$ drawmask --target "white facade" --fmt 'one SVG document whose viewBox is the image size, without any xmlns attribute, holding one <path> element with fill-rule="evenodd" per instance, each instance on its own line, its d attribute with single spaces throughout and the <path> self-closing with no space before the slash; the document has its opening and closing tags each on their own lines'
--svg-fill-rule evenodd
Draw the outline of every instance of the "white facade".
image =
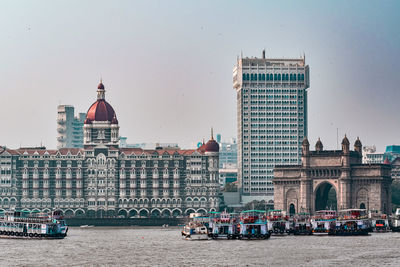
<svg viewBox="0 0 400 267">
<path fill-rule="evenodd" d="M 85 113 L 79 113 L 78 117 L 75 117 L 74 112 L 74 107 L 69 105 L 59 105 L 57 108 L 57 148 L 79 148 L 83 147 L 83 123 L 85 119 L 86 115 Z"/>
<path fill-rule="evenodd" d="M 368 164 L 383 163 L 384 159 L 383 160 L 384 154 L 385 153 L 382 153 L 376 152 L 376 147 L 374 146 L 366 146 L 364 147 L 363 148 L 363 154 L 362 163 L 364 164 Z"/>
<path fill-rule="evenodd" d="M 241 187 L 242 199 L 244 203 L 254 200 L 272 200 L 274 195 L 272 179 L 274 166 L 284 164 L 296 165 L 301 164 L 301 142 L 307 134 L 307 89 L 309 85 L 309 67 L 305 63 L 305 58 L 295 59 L 266 59 L 264 52 L 262 58 L 239 58 L 233 70 L 233 86 L 237 93 L 238 155 L 238 180 Z"/>
</svg>

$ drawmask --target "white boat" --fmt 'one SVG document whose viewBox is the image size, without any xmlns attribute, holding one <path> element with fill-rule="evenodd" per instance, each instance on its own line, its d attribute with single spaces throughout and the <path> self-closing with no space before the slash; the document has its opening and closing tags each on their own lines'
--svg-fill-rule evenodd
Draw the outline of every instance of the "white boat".
<svg viewBox="0 0 400 267">
<path fill-rule="evenodd" d="M 391 221 L 391 230 L 394 232 L 400 232 L 400 208 L 397 208 L 395 214 L 392 216 Z"/>
<path fill-rule="evenodd" d="M 200 223 L 200 224 L 193 222 L 191 222 L 189 223 L 183 227 L 182 234 L 183 238 L 187 240 L 208 240 L 209 238 L 208 231 L 207 227 L 203 224 Z"/>
<path fill-rule="evenodd" d="M 0 238 L 7 238 L 30 239 L 34 238 L 37 239 L 62 239 L 67 235 L 68 227 L 65 222 L 60 216 L 54 213 L 50 215 L 45 213 L 18 211 L 7 211 L 0 216 Z"/>
</svg>

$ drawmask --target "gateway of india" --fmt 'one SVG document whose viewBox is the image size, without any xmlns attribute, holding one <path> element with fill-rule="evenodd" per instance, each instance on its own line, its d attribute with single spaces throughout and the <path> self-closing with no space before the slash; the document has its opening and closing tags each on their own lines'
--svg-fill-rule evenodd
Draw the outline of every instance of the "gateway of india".
<svg viewBox="0 0 400 267">
<path fill-rule="evenodd" d="M 12 209 L 18 210 L 47 212 L 56 210 L 68 217 L 135 217 L 139 216 L 152 217 L 176 217 L 195 212 L 203 213 L 217 210 L 219 206 L 219 186 L 218 182 L 219 146 L 211 134 L 210 140 L 197 149 L 187 150 L 157 147 L 153 150 L 145 150 L 138 148 L 119 148 L 119 124 L 113 108 L 105 99 L 105 89 L 102 81 L 97 88 L 97 101 L 89 107 L 84 124 L 84 148 L 63 148 L 56 150 L 49 150 L 43 147 L 12 149 L 0 146 L 0 211 Z"/>
<path fill-rule="evenodd" d="M 309 151 L 309 142 L 306 137 L 302 143 L 302 165 L 298 166 L 276 166 L 274 170 L 274 200 L 275 208 L 287 211 L 290 214 L 301 212 L 305 212 L 313 214 L 318 210 L 329 209 L 333 208 L 339 210 L 353 208 L 358 208 L 377 211 L 386 214 L 391 213 L 391 186 L 392 180 L 390 172 L 391 168 L 390 165 L 382 164 L 362 164 L 362 145 L 358 137 L 354 144 L 354 151 L 350 151 L 350 144 L 346 135 L 342 141 L 342 150 L 336 151 L 329 151 L 323 150 L 323 145 L 319 138 L 315 146 L 315 151 Z"/>
</svg>

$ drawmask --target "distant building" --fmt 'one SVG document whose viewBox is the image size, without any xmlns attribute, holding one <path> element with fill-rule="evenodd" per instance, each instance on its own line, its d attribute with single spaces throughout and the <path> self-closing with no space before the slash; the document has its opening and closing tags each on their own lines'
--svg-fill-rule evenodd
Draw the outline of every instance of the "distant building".
<svg viewBox="0 0 400 267">
<path fill-rule="evenodd" d="M 293 165 L 301 165 L 301 142 L 307 134 L 307 89 L 309 85 L 309 66 L 305 64 L 305 57 L 296 59 L 266 59 L 264 50 L 261 58 L 239 58 L 233 70 L 233 86 L 237 93 L 238 164 L 238 177 L 242 195 L 242 202 L 246 203 L 255 200 L 272 201 L 274 196 L 273 175 L 273 169 L 276 164 Z"/>
<path fill-rule="evenodd" d="M 228 183 L 233 183 L 237 182 L 237 176 L 238 172 L 237 168 L 226 168 L 224 169 L 219 169 L 219 182 L 221 187 L 223 187 Z"/>
<path fill-rule="evenodd" d="M 364 147 L 363 148 L 363 154 L 362 163 L 367 164 L 383 163 L 384 159 L 383 158 L 384 153 L 380 153 L 376 152 L 376 147 L 374 146 L 366 146 Z"/>
<path fill-rule="evenodd" d="M 227 143 L 220 143 L 220 147 L 219 160 L 220 168 L 225 168 L 225 166 L 232 165 L 230 166 L 235 165 L 235 169 L 237 165 L 237 160 L 238 154 L 237 147 L 238 147 L 235 139 L 234 138 L 231 142 Z"/>
<path fill-rule="evenodd" d="M 400 157 L 397 158 L 391 162 L 391 176 L 393 180 L 393 182 L 400 183 Z"/>
<path fill-rule="evenodd" d="M 133 148 L 152 149 L 160 148 L 167 149 L 180 149 L 180 148 L 177 143 L 133 143 L 131 144 L 127 143 L 127 137 L 120 137 L 119 143 L 119 147 L 122 148 Z"/>
<path fill-rule="evenodd" d="M 396 158 L 400 157 L 400 145 L 388 145 L 390 146 L 386 146 L 386 150 L 383 156 L 383 162 L 386 158 L 387 159 L 391 162 L 395 160 Z"/>
<path fill-rule="evenodd" d="M 81 113 L 75 118 L 74 111 L 74 107 L 70 105 L 59 105 L 57 109 L 58 112 L 57 117 L 57 148 L 83 148 L 83 126 L 86 115 L 85 113 Z"/>
</svg>

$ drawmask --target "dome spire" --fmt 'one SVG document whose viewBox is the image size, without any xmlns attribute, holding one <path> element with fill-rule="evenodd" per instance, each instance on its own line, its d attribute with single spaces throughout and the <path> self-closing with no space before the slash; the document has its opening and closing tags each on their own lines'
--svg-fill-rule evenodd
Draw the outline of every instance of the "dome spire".
<svg viewBox="0 0 400 267">
<path fill-rule="evenodd" d="M 211 127 L 211 140 L 214 140 L 213 135 L 213 127 Z"/>
<path fill-rule="evenodd" d="M 97 99 L 100 100 L 105 100 L 105 88 L 102 82 L 102 78 L 101 77 L 100 82 L 97 88 Z"/>
</svg>

